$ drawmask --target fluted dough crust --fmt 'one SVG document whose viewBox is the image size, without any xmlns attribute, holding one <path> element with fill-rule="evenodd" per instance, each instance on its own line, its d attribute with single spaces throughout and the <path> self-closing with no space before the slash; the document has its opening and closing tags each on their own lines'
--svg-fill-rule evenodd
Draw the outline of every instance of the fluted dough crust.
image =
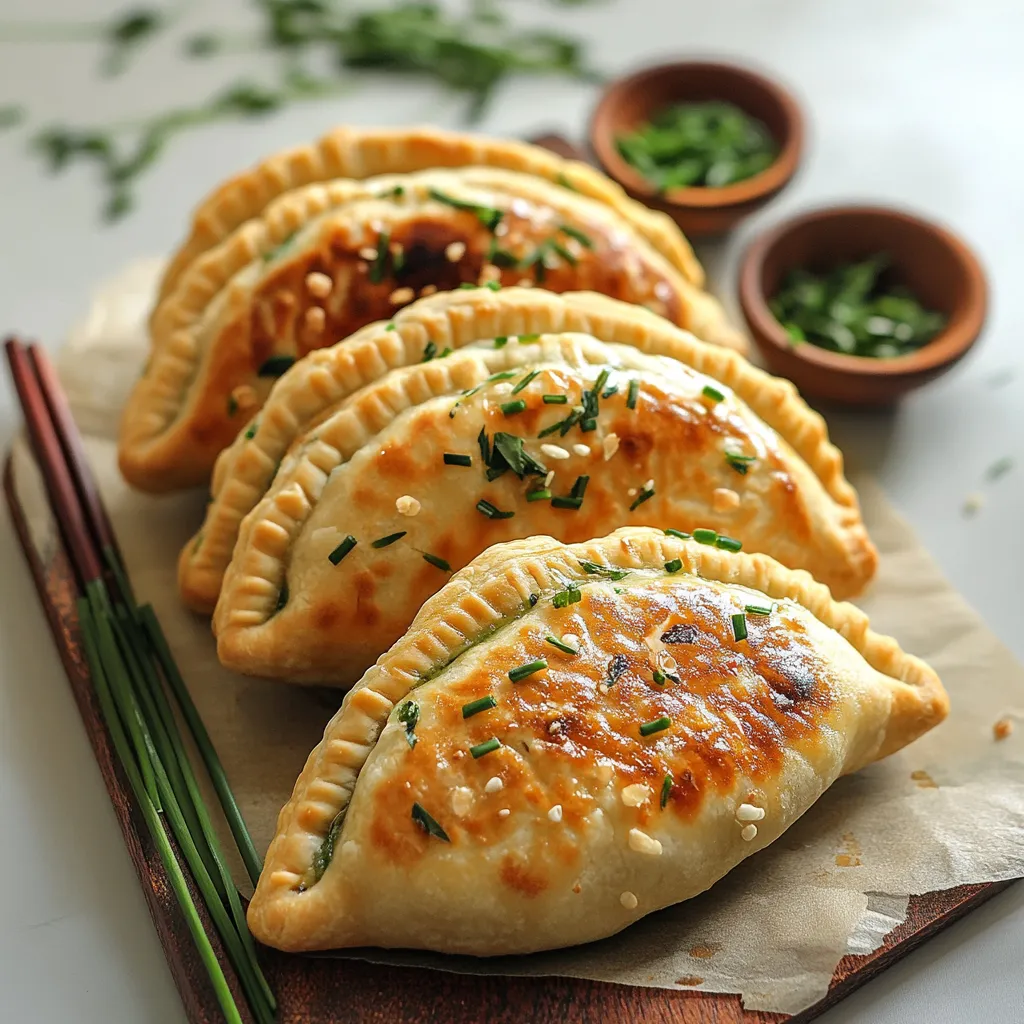
<svg viewBox="0 0 1024 1024">
<path fill-rule="evenodd" d="M 495 293 L 485 289 L 440 294 L 421 300 L 398 313 L 391 324 L 374 323 L 338 345 L 313 353 L 293 367 L 276 383 L 261 414 L 220 456 L 213 476 L 211 500 L 202 527 L 180 553 L 179 582 L 183 600 L 196 611 L 213 611 L 242 521 L 265 497 L 277 467 L 293 443 L 355 393 L 396 368 L 420 363 L 430 346 L 437 353 L 496 338 L 576 332 L 619 345 L 628 345 L 650 355 L 672 357 L 727 388 L 789 446 L 819 482 L 837 558 L 803 563 L 845 598 L 861 590 L 875 569 L 875 554 L 861 523 L 855 494 L 843 476 L 842 455 L 829 443 L 824 421 L 801 400 L 790 382 L 768 376 L 734 353 L 704 343 L 645 310 L 593 294 L 575 293 L 556 295 L 537 289 L 509 288 Z M 737 520 L 713 514 L 709 506 L 707 525 L 726 525 Z M 733 474 L 729 485 L 748 483 L 747 476 Z M 714 499 L 711 487 L 701 496 L 706 504 Z M 574 431 L 570 442 L 587 440 Z M 609 523 L 599 533 L 619 524 Z"/>
<path fill-rule="evenodd" d="M 445 583 L 448 575 L 497 541 L 550 532 L 563 541 L 581 540 L 627 524 L 691 530 L 709 527 L 797 568 L 807 568 L 841 592 L 860 588 L 874 567 L 875 553 L 853 506 L 838 504 L 800 453 L 725 386 L 674 359 L 565 332 L 532 340 L 470 346 L 444 357 L 394 370 L 316 420 L 286 454 L 269 491 L 242 523 L 214 618 L 220 659 L 240 671 L 292 681 L 349 685 L 407 629 L 421 603 Z M 352 550 L 333 562 L 343 541 Z"/>
<path fill-rule="evenodd" d="M 785 569 L 767 556 L 728 553 L 643 528 L 623 528 L 605 538 L 569 546 L 541 536 L 489 548 L 424 605 L 412 626 L 350 692 L 311 754 L 283 811 L 247 918 L 257 939 L 292 952 L 369 944 L 495 956 L 565 946 L 611 935 L 646 914 L 696 895 L 781 834 L 839 777 L 901 748 L 944 719 L 949 701 L 931 668 L 872 631 L 863 613 L 830 597 L 807 573 Z M 540 657 L 548 666 L 514 682 L 509 672 Z M 565 654 L 546 637 L 569 639 L 579 654 Z M 490 695 L 494 704 L 467 716 L 465 706 Z M 737 641 L 732 616 L 743 614 L 748 636 Z M 664 717 L 663 728 L 641 734 L 640 726 Z M 481 755 L 479 745 L 493 739 L 497 747 Z"/>
</svg>

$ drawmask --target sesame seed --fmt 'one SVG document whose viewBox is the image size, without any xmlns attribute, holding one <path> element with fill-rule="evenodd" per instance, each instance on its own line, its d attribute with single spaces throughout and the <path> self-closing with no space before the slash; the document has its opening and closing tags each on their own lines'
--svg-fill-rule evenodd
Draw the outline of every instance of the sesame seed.
<svg viewBox="0 0 1024 1024">
<path fill-rule="evenodd" d="M 533 287 L 533 280 L 529 278 L 523 276 L 517 283 L 519 287 L 528 288 Z"/>
<path fill-rule="evenodd" d="M 495 236 L 502 237 L 508 234 L 509 228 L 508 224 L 502 221 L 495 228 L 493 232 Z"/>
<path fill-rule="evenodd" d="M 326 315 L 323 308 L 314 306 L 307 309 L 304 315 L 304 321 L 307 328 L 317 333 L 323 332 L 326 322 Z"/>
<path fill-rule="evenodd" d="M 752 824 L 747 824 L 741 831 L 741 837 L 744 841 L 749 842 L 753 840 L 757 836 L 758 830 L 756 825 Z"/>
<path fill-rule="evenodd" d="M 619 440 L 618 435 L 614 433 L 609 433 L 602 441 L 603 452 L 605 461 L 610 460 L 618 450 L 619 446 Z"/>
<path fill-rule="evenodd" d="M 498 811 L 498 816 L 502 818 L 508 817 L 511 813 L 509 808 L 503 808 Z"/>
<path fill-rule="evenodd" d="M 445 249 L 445 254 L 446 258 L 449 262 L 456 263 L 462 259 L 466 252 L 466 246 L 464 242 L 458 241 L 452 241 Z"/>
<path fill-rule="evenodd" d="M 502 780 L 499 776 L 494 776 L 489 779 L 485 785 L 484 789 L 485 793 L 492 794 L 501 791 L 504 785 Z"/>
<path fill-rule="evenodd" d="M 629 891 L 623 891 L 620 896 L 620 903 L 626 910 L 634 910 L 638 905 L 638 900 L 635 894 Z"/>
<path fill-rule="evenodd" d="M 573 452 L 577 455 L 583 457 L 590 455 L 590 448 L 586 445 L 581 443 L 573 444 Z"/>
<path fill-rule="evenodd" d="M 580 643 L 579 637 L 571 633 L 566 633 L 561 636 L 561 642 L 567 646 L 573 647 L 577 650 L 579 649 Z"/>
<path fill-rule="evenodd" d="M 563 813 L 562 807 L 560 804 L 556 804 L 549 809 L 547 817 L 553 822 L 561 822 Z"/>
<path fill-rule="evenodd" d="M 545 477 L 544 486 L 546 488 L 550 487 L 555 475 L 555 470 L 549 470 Z"/>
<path fill-rule="evenodd" d="M 654 487 L 654 482 L 653 478 L 646 480 L 643 486 L 643 490 L 652 490 Z"/>
<path fill-rule="evenodd" d="M 378 251 L 376 248 L 367 246 L 359 249 L 358 254 L 362 259 L 368 262 L 374 262 L 378 257 Z"/>
<path fill-rule="evenodd" d="M 712 500 L 713 508 L 715 512 L 722 513 L 732 511 L 739 507 L 740 503 L 740 497 L 737 492 L 729 488 L 717 488 L 713 491 Z"/>
<path fill-rule="evenodd" d="M 317 298 L 326 298 L 330 293 L 333 287 L 333 282 L 330 276 L 320 272 L 310 272 L 305 279 L 305 285 L 309 293 Z"/>
<path fill-rule="evenodd" d="M 627 496 L 631 497 L 635 497 L 638 493 L 638 488 L 632 487 L 627 490 Z"/>
<path fill-rule="evenodd" d="M 993 732 L 994 738 L 998 741 L 1004 740 L 1012 734 L 1014 727 L 1013 721 L 1008 717 L 1003 717 L 996 722 L 993 727 Z"/>
<path fill-rule="evenodd" d="M 451 802 L 452 811 L 459 817 L 463 817 L 467 815 L 472 808 L 474 797 L 472 790 L 467 787 L 457 787 L 452 791 Z"/>
<path fill-rule="evenodd" d="M 580 882 L 577 880 L 574 884 L 571 890 L 574 894 L 580 894 L 582 890 Z"/>
<path fill-rule="evenodd" d="M 549 734 L 557 734 L 561 732 L 562 728 L 562 723 L 556 719 L 549 724 L 548 730 Z"/>
<path fill-rule="evenodd" d="M 570 458 L 570 453 L 565 449 L 557 445 L 545 443 L 540 446 L 541 452 L 550 458 L 557 460 L 564 460 Z"/>
<path fill-rule="evenodd" d="M 635 852 L 651 856 L 660 856 L 663 851 L 661 842 L 653 838 L 641 830 L 636 828 L 631 828 L 628 834 L 628 842 L 629 848 Z"/>
<path fill-rule="evenodd" d="M 625 806 L 634 807 L 640 806 L 648 801 L 650 796 L 650 788 L 646 784 L 640 783 L 634 783 L 623 788 L 620 794 L 622 802 Z"/>
<path fill-rule="evenodd" d="M 409 495 L 403 495 L 396 500 L 396 509 L 401 515 L 410 517 L 415 516 L 421 511 L 421 503 L 416 499 Z"/>
<path fill-rule="evenodd" d="M 257 403 L 258 397 L 254 388 L 248 385 L 240 385 L 232 390 L 231 396 L 240 410 L 250 408 Z"/>
<path fill-rule="evenodd" d="M 438 290 L 437 286 L 433 284 L 429 284 L 422 287 L 420 291 L 420 297 L 427 297 L 436 293 Z"/>
<path fill-rule="evenodd" d="M 411 287 L 402 287 L 394 290 L 389 296 L 389 301 L 394 305 L 401 305 L 412 301 L 415 297 L 415 293 Z"/>
<path fill-rule="evenodd" d="M 736 820 L 742 822 L 754 822 L 762 820 L 765 816 L 765 809 L 749 803 L 741 803 L 736 813 Z"/>
<path fill-rule="evenodd" d="M 366 273 L 369 268 L 369 264 L 365 261 L 359 260 L 356 265 L 358 272 L 362 273 Z"/>
</svg>

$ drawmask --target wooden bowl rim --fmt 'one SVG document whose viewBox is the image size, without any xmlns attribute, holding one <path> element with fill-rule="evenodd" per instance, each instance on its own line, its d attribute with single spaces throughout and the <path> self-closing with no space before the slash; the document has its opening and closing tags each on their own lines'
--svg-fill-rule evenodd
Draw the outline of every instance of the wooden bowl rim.
<svg viewBox="0 0 1024 1024">
<path fill-rule="evenodd" d="M 981 263 L 969 246 L 951 230 L 920 215 L 903 208 L 861 204 L 844 204 L 819 207 L 785 219 L 760 234 L 748 247 L 742 257 L 739 276 L 739 295 L 741 307 L 756 340 L 762 340 L 798 359 L 834 374 L 867 377 L 910 377 L 940 368 L 959 359 L 976 341 L 986 317 L 988 304 L 988 287 Z M 761 286 L 762 270 L 767 257 L 784 238 L 810 224 L 861 215 L 885 219 L 922 230 L 953 257 L 965 286 L 965 298 L 961 310 L 934 339 L 913 353 L 887 360 L 835 353 L 811 343 L 794 344 L 771 312 Z"/>
<path fill-rule="evenodd" d="M 799 106 L 789 91 L 765 75 L 750 68 L 719 60 L 694 59 L 676 61 L 649 66 L 614 80 L 605 88 L 595 107 L 590 119 L 590 144 L 604 169 L 632 194 L 667 205 L 705 209 L 722 208 L 747 204 L 767 197 L 780 190 L 793 176 L 799 164 L 804 144 L 804 120 Z M 786 128 L 781 150 L 773 163 L 763 171 L 743 181 L 719 188 L 701 187 L 674 188 L 663 192 L 658 190 L 620 155 L 614 143 L 611 109 L 626 92 L 642 91 L 654 80 L 677 75 L 683 68 L 687 71 L 722 73 L 743 79 L 772 98 L 782 112 Z"/>
</svg>

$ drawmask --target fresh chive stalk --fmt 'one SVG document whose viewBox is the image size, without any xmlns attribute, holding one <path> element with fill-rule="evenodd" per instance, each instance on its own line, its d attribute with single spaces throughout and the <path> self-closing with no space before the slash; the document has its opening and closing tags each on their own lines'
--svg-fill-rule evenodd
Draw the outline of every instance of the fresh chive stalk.
<svg viewBox="0 0 1024 1024">
<path fill-rule="evenodd" d="M 508 672 L 508 677 L 512 683 L 518 683 L 536 673 L 548 669 L 548 664 L 546 659 L 540 658 L 517 667 Z"/>
<path fill-rule="evenodd" d="M 671 719 L 667 716 L 661 716 L 661 717 L 641 724 L 639 728 L 640 736 L 647 737 L 658 732 L 668 729 L 671 725 Z"/>
<path fill-rule="evenodd" d="M 741 612 L 731 615 L 732 627 L 735 641 L 739 642 L 747 639 L 747 627 L 745 614 Z"/>
<path fill-rule="evenodd" d="M 680 558 L 676 558 L 664 563 L 664 567 L 667 573 L 673 574 L 680 571 L 682 567 L 682 562 Z"/>
<path fill-rule="evenodd" d="M 564 653 L 575 657 L 579 654 L 578 650 L 564 643 L 554 636 L 549 635 L 545 637 L 547 643 Z"/>
<path fill-rule="evenodd" d="M 396 542 L 406 535 L 408 531 L 401 531 L 381 537 L 375 540 L 371 543 L 371 547 L 375 549 L 381 549 L 387 547 Z"/>
<path fill-rule="evenodd" d="M 691 539 L 691 534 L 671 528 L 662 531 L 668 536 L 672 536 L 684 540 Z"/>
<path fill-rule="evenodd" d="M 470 753 L 475 760 L 499 749 L 501 745 L 499 740 L 495 737 L 492 738 L 479 744 L 470 747 Z"/>
<path fill-rule="evenodd" d="M 462 706 L 462 713 L 463 719 L 467 719 L 479 713 L 493 708 L 497 706 L 497 699 L 490 693 L 485 696 L 469 702 Z"/>
</svg>

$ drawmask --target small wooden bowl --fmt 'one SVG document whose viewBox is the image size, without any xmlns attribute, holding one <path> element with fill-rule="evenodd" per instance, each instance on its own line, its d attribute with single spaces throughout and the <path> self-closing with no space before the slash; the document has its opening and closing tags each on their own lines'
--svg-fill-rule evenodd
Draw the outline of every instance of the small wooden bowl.
<svg viewBox="0 0 1024 1024">
<path fill-rule="evenodd" d="M 608 86 L 593 113 L 590 126 L 590 145 L 604 171 L 638 200 L 671 216 L 685 233 L 695 237 L 721 234 L 768 202 L 792 179 L 800 160 L 804 137 L 803 120 L 795 100 L 779 85 L 752 71 L 725 63 L 692 61 L 659 65 L 615 81 Z M 677 102 L 700 102 L 711 100 L 726 100 L 764 122 L 780 147 L 775 163 L 749 179 L 719 188 L 695 187 L 672 189 L 662 193 L 621 156 L 616 144 L 617 136 L 634 129 L 662 109 Z"/>
<path fill-rule="evenodd" d="M 867 206 L 828 207 L 787 220 L 756 239 L 744 255 L 740 270 L 740 301 L 747 323 L 772 372 L 790 378 L 803 394 L 847 405 L 878 406 L 891 404 L 907 392 L 930 381 L 949 370 L 968 352 L 980 333 L 987 311 L 987 286 L 981 265 L 966 244 L 946 229 L 899 210 Z M 910 289 L 924 306 L 946 314 L 947 325 L 931 342 L 914 352 L 891 360 L 838 354 L 809 343 L 794 344 L 767 306 L 789 270 L 802 267 L 816 272 L 881 252 L 892 258 L 891 275 Z"/>
</svg>

